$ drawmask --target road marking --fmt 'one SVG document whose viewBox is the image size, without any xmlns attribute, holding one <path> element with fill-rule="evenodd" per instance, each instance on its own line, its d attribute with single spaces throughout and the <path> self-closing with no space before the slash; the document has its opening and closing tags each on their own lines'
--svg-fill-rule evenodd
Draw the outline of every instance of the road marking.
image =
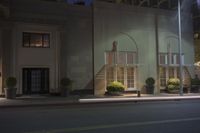
<svg viewBox="0 0 200 133">
<path fill-rule="evenodd" d="M 25 132 L 28 133 L 60 133 L 65 132 L 63 133 L 75 132 L 79 132 L 83 131 L 94 130 L 110 128 L 122 127 L 137 126 L 143 126 L 156 124 L 160 124 L 175 123 L 181 122 L 196 121 L 200 120 L 200 117 L 195 117 L 197 118 L 189 118 L 181 119 L 167 120 L 155 121 L 139 122 L 126 123 L 116 124 L 99 125 L 93 126 L 80 127 L 74 128 L 66 128 L 60 129 L 46 130 L 30 132 Z"/>
</svg>

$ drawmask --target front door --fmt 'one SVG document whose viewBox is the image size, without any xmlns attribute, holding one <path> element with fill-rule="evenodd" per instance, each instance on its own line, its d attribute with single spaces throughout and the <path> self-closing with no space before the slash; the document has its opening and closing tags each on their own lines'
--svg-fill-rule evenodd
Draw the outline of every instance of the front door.
<svg viewBox="0 0 200 133">
<path fill-rule="evenodd" d="M 39 94 L 48 93 L 49 91 L 49 68 L 23 68 L 23 94 Z"/>
</svg>

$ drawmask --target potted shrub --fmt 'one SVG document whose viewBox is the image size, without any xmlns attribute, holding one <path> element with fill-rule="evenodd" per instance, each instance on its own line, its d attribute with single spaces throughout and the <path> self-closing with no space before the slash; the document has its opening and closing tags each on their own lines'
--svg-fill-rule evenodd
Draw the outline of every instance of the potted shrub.
<svg viewBox="0 0 200 133">
<path fill-rule="evenodd" d="M 16 92 L 17 88 L 15 88 L 15 87 L 17 83 L 17 81 L 15 77 L 8 77 L 5 81 L 6 88 L 5 89 L 5 97 L 8 99 L 12 99 L 16 98 Z"/>
<path fill-rule="evenodd" d="M 167 91 L 170 93 L 178 93 L 179 92 L 180 84 L 180 80 L 177 78 L 170 78 L 167 82 Z"/>
<path fill-rule="evenodd" d="M 124 92 L 125 88 L 125 87 L 122 83 L 117 81 L 114 81 L 110 83 L 109 84 L 106 89 L 107 90 L 107 94 L 110 95 L 120 95 Z"/>
<path fill-rule="evenodd" d="M 154 78 L 150 77 L 148 78 L 147 78 L 145 82 L 146 84 L 146 88 L 147 94 L 153 94 L 154 92 L 154 86 L 155 82 Z"/>
<path fill-rule="evenodd" d="M 196 74 L 194 79 L 191 79 L 191 88 L 190 92 L 194 93 L 198 93 L 199 91 L 200 84 L 200 80 Z"/>
<path fill-rule="evenodd" d="M 64 97 L 69 95 L 72 87 L 72 80 L 66 77 L 65 77 L 63 78 L 62 78 L 60 82 L 61 86 L 61 96 L 65 96 Z"/>
</svg>

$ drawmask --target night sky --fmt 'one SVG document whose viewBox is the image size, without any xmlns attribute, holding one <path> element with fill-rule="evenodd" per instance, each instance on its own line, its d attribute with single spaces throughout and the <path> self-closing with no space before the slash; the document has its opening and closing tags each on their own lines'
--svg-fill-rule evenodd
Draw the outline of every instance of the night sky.
<svg viewBox="0 0 200 133">
<path fill-rule="evenodd" d="M 88 5 L 92 5 L 90 4 L 94 1 L 92 0 L 66 0 L 66 2 L 69 2 L 67 3 L 72 4 L 80 2 L 84 2 L 86 6 Z"/>
</svg>

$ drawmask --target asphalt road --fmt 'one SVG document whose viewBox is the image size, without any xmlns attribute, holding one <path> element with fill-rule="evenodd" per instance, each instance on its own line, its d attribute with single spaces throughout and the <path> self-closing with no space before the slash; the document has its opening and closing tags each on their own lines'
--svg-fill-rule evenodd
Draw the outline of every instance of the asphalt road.
<svg viewBox="0 0 200 133">
<path fill-rule="evenodd" d="M 117 103 L 85 105 L 65 106 L 38 107 L 14 108 L 0 109 L 0 133 L 200 133 L 200 100 L 190 100 L 188 101 L 148 102 L 130 103 Z"/>
</svg>

